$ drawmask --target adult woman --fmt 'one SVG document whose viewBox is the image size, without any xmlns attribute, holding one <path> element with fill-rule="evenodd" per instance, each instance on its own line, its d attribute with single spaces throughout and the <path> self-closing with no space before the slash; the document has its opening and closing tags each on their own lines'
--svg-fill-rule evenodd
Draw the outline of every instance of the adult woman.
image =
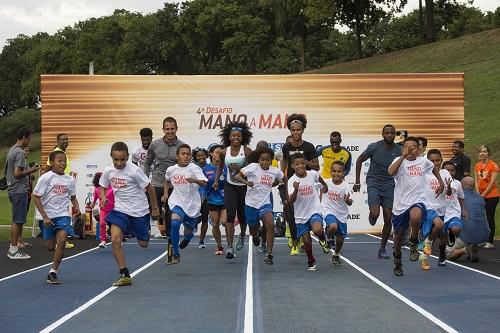
<svg viewBox="0 0 500 333">
<path fill-rule="evenodd" d="M 498 205 L 500 193 L 496 184 L 496 180 L 499 169 L 498 165 L 490 159 L 490 150 L 487 146 L 483 145 L 479 149 L 479 160 L 476 164 L 474 170 L 475 170 L 476 190 L 485 200 L 486 204 L 486 215 L 490 230 L 490 233 L 487 244 L 483 248 L 490 249 L 494 248 L 495 224 L 495 214 L 496 206 Z"/>
<path fill-rule="evenodd" d="M 234 236 L 234 221 L 237 214 L 240 225 L 240 235 L 235 249 L 240 251 L 244 244 L 246 229 L 246 222 L 244 213 L 245 207 L 246 185 L 234 180 L 233 177 L 238 174 L 241 168 L 245 166 L 247 157 L 252 151 L 247 145 L 249 144 L 253 135 L 249 128 L 248 124 L 244 122 L 229 122 L 221 131 L 219 135 L 225 148 L 221 154 L 221 162 L 228 167 L 228 175 L 227 180 L 224 186 L 224 195 L 227 214 L 226 233 L 228 244 L 232 244 Z M 233 247 L 231 246 L 227 249 L 226 258 L 231 259 L 235 257 Z M 213 185 L 218 186 L 218 183 Z"/>
<path fill-rule="evenodd" d="M 303 140 L 302 136 L 307 124 L 307 121 L 305 116 L 301 114 L 292 114 L 287 119 L 287 126 L 290 131 L 291 141 L 284 144 L 282 148 L 283 156 L 283 160 L 281 164 L 281 168 L 287 179 L 294 175 L 294 171 L 292 165 L 294 155 L 300 153 L 304 155 L 306 163 L 306 170 L 319 170 L 319 164 L 315 147 L 312 143 Z M 284 209 L 289 226 L 292 240 L 292 244 L 291 255 L 295 255 L 299 252 L 297 244 L 298 244 L 297 233 L 293 211 L 293 207 L 285 203 Z M 285 183 L 285 190 L 287 187 Z"/>
</svg>

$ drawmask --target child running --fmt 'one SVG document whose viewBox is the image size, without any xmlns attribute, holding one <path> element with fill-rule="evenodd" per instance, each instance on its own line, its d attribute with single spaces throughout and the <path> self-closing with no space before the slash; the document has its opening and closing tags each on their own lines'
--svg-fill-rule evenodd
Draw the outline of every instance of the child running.
<svg viewBox="0 0 500 333">
<path fill-rule="evenodd" d="M 220 228 L 220 224 L 226 226 L 227 214 L 224 202 L 224 186 L 227 175 L 227 167 L 224 166 L 218 181 L 219 186 L 214 189 L 214 183 L 217 173 L 217 169 L 221 163 L 220 158 L 220 154 L 224 148 L 217 144 L 210 144 L 208 151 L 211 163 L 206 165 L 202 170 L 207 179 L 207 183 L 205 195 L 207 199 L 207 206 L 209 213 L 210 220 L 212 223 L 212 234 L 217 244 L 217 248 L 215 252 L 216 255 L 224 255 L 224 250 L 222 243 Z M 228 247 L 232 244 L 228 243 Z"/>
<path fill-rule="evenodd" d="M 325 254 L 329 253 L 330 249 L 326 241 L 323 228 L 323 220 L 321 214 L 321 207 L 319 189 L 319 182 L 323 187 L 322 191 L 327 192 L 327 186 L 316 170 L 306 170 L 306 161 L 305 156 L 301 153 L 296 153 L 293 157 L 293 161 L 291 165 L 294 170 L 295 174 L 288 179 L 288 204 L 293 205 L 297 230 L 297 239 L 303 236 L 304 248 L 308 258 L 308 271 L 316 271 L 316 261 L 312 252 L 312 242 L 310 232 L 311 231 L 319 238 L 319 242 Z"/>
<path fill-rule="evenodd" d="M 200 248 L 206 248 L 204 241 L 208 228 L 208 219 L 209 213 L 207 204 L 206 193 L 206 188 L 201 186 L 200 185 L 199 189 L 201 201 L 201 215 L 198 219 L 198 223 L 201 223 L 201 227 L 198 246 Z M 192 154 L 194 163 L 202 169 L 207 165 L 207 161 L 208 153 L 206 149 L 202 148 L 194 148 Z"/>
<path fill-rule="evenodd" d="M 260 244 L 260 220 L 262 220 L 266 230 L 266 245 L 267 253 L 263 262 L 269 265 L 273 265 L 273 252 L 274 235 L 273 212 L 273 207 L 270 200 L 270 196 L 273 186 L 277 186 L 282 179 L 284 175 L 282 171 L 275 167 L 271 166 L 272 161 L 274 157 L 274 151 L 266 147 L 258 149 L 251 154 L 248 159 L 251 162 L 256 159 L 259 163 L 251 163 L 241 169 L 239 174 L 235 175 L 235 180 L 244 183 L 248 186 L 245 198 L 245 215 L 247 224 L 250 229 L 250 234 L 252 235 L 253 245 L 258 247 Z"/>
<path fill-rule="evenodd" d="M 336 236 L 335 243 L 335 250 L 331 259 L 334 266 L 337 266 L 341 264 L 340 256 L 339 255 L 343 245 L 344 240 L 347 235 L 347 218 L 349 213 L 348 206 L 352 205 L 353 201 L 350 197 L 349 188 L 348 190 L 347 184 L 344 180 L 344 171 L 345 167 L 343 162 L 339 161 L 333 161 L 330 168 L 331 179 L 326 180 L 327 187 L 327 191 L 322 200 L 322 211 L 326 225 L 327 234 L 328 238 L 333 238 L 334 234 Z"/>
<path fill-rule="evenodd" d="M 388 168 L 388 172 L 395 180 L 394 202 L 392 222 L 394 230 L 394 262 L 393 271 L 396 276 L 403 276 L 403 268 L 401 254 L 401 247 L 404 233 L 410 226 L 411 230 L 409 239 L 410 253 L 410 260 L 415 261 L 419 259 L 418 244 L 418 236 L 420 231 L 422 218 L 425 217 L 426 208 L 424 204 L 423 193 L 425 186 L 425 175 L 432 172 L 439 182 L 439 185 L 435 192 L 437 196 L 443 192 L 444 184 L 439 172 L 432 162 L 424 158 L 418 157 L 418 140 L 414 137 L 409 137 L 404 140 L 402 155 L 396 158 Z"/>
<path fill-rule="evenodd" d="M 111 157 L 114 164 L 105 168 L 99 181 L 100 189 L 100 204 L 101 208 L 107 207 L 108 201 L 106 194 L 108 188 L 112 187 L 115 199 L 114 208 L 110 211 L 106 217 L 106 221 L 110 227 L 113 254 L 118 266 L 120 276 L 113 284 L 113 286 L 123 286 L 132 285 L 132 280 L 126 262 L 122 245 L 122 236 L 129 230 L 133 231 L 136 237 L 139 246 L 144 248 L 148 247 L 150 235 L 150 219 L 149 208 L 145 190 L 146 190 L 150 198 L 155 198 L 155 191 L 148 178 L 141 168 L 128 161 L 129 155 L 128 146 L 123 142 L 115 142 L 111 147 Z M 151 200 L 152 210 L 151 217 L 158 220 L 159 214 L 158 208 L 156 200 Z"/>
<path fill-rule="evenodd" d="M 68 234 L 73 234 L 73 230 L 71 226 L 71 218 L 69 212 L 69 205 L 70 201 L 75 209 L 75 213 L 79 214 L 79 205 L 76 196 L 76 186 L 74 178 L 64 173 L 67 164 L 66 159 L 66 154 L 62 151 L 52 151 L 49 156 L 49 162 L 51 166 L 51 170 L 40 177 L 34 191 L 34 201 L 37 208 L 43 219 L 44 226 L 43 233 L 49 250 L 55 250 L 52 265 L 46 280 L 50 284 L 60 284 L 58 277 L 58 269 L 63 259 L 66 240 Z"/>
<path fill-rule="evenodd" d="M 106 223 L 106 217 L 111 210 L 113 209 L 114 205 L 114 198 L 113 189 L 110 185 L 106 190 L 106 194 L 107 204 L 99 209 L 99 240 L 100 238 L 99 248 L 106 248 L 107 244 Z M 99 183 L 102 173 L 98 171 L 94 176 L 93 180 L 94 190 L 94 194 L 92 203 L 91 208 L 94 209 L 96 203 L 100 196 L 100 191 L 101 191 Z"/>
<path fill-rule="evenodd" d="M 190 145 L 182 144 L 176 150 L 177 164 L 168 168 L 166 172 L 164 186 L 164 194 L 161 199 L 162 202 L 167 202 L 171 211 L 171 236 L 173 251 L 173 257 L 171 262 L 167 262 L 167 264 L 176 264 L 180 262 L 180 254 L 179 249 L 184 249 L 193 237 L 196 230 L 197 222 L 197 218 L 200 216 L 201 202 L 200 194 L 198 190 L 199 186 L 207 187 L 207 179 L 200 168 L 193 163 L 190 163 L 192 157 Z M 179 243 L 179 234 L 181 223 L 184 227 L 184 239 Z M 172 185 L 173 189 L 172 194 L 168 197 L 168 188 Z"/>
</svg>

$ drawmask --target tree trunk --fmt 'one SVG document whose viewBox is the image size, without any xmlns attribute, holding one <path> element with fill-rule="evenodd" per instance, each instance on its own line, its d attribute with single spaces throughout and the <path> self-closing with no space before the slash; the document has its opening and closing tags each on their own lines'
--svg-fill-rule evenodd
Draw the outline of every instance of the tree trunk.
<svg viewBox="0 0 500 333">
<path fill-rule="evenodd" d="M 358 58 L 362 58 L 362 49 L 361 32 L 360 21 L 357 6 L 353 3 L 352 5 L 353 13 L 355 21 L 355 27 L 354 27 L 356 38 L 356 48 L 357 56 Z"/>
<path fill-rule="evenodd" d="M 434 11 L 434 7 L 433 0 L 425 0 L 426 8 L 425 6 L 426 18 L 426 31 L 425 40 L 428 44 L 435 41 L 435 36 Z"/>
<path fill-rule="evenodd" d="M 423 11 L 422 0 L 419 0 L 418 20 L 420 38 L 423 42 L 424 39 L 424 35 L 425 36 L 424 32 L 424 28 Z"/>
</svg>

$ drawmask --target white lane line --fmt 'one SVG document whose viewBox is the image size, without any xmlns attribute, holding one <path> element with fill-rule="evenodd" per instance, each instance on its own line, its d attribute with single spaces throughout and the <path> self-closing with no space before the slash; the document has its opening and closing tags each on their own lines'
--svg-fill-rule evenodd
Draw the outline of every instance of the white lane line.
<svg viewBox="0 0 500 333">
<path fill-rule="evenodd" d="M 464 265 L 459 264 L 455 262 L 447 260 L 447 263 L 472 271 L 478 273 L 492 278 L 498 280 L 500 280 L 500 277 L 486 272 L 481 271 L 477 269 L 472 268 Z M 370 234 L 366 234 L 374 238 L 381 239 L 380 237 Z M 439 259 L 437 256 L 431 255 L 431 257 L 436 258 L 434 259 Z M 409 247 L 405 246 L 402 247 L 409 250 Z M 388 241 L 388 242 L 393 243 L 393 241 L 389 240 Z"/>
<path fill-rule="evenodd" d="M 458 331 L 436 317 L 432 314 L 413 302 L 372 275 L 345 257 L 341 255 L 340 257 L 347 263 L 364 275 L 371 280 L 394 296 L 409 306 L 440 327 L 447 332 L 454 333 L 458 333 Z M 311 236 L 316 240 L 318 241 L 317 237 Z M 330 251 L 333 252 L 333 250 Z"/>
<path fill-rule="evenodd" d="M 71 312 L 65 315 L 47 327 L 40 331 L 40 333 L 47 333 L 52 331 L 73 317 L 82 312 L 106 296 L 119 287 L 110 287 Z M 132 273 L 131 278 L 137 275 L 158 261 L 165 257 L 166 253 L 162 253 L 161 255 L 153 260 Z"/>
<path fill-rule="evenodd" d="M 0 279 L 0 282 L 19 276 L 28 273 L 39 269 L 45 267 L 49 266 L 53 263 L 52 262 L 45 264 L 34 268 L 11 275 Z M 68 257 L 62 259 L 63 261 L 71 259 L 87 253 L 93 251 L 100 248 L 96 247 L 87 250 Z"/>
<path fill-rule="evenodd" d="M 252 243 L 251 238 L 248 243 L 248 256 L 247 260 L 246 281 L 245 304 L 244 328 L 243 333 L 253 333 L 253 321 L 254 317 L 253 300 L 253 281 L 252 266 L 253 268 L 252 259 L 253 259 L 252 252 Z"/>
</svg>

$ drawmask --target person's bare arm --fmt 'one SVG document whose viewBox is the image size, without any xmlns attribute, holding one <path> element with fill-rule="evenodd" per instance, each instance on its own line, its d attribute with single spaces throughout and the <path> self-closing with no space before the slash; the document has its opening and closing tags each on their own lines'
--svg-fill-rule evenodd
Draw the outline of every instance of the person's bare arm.
<svg viewBox="0 0 500 333">
<path fill-rule="evenodd" d="M 364 155 L 365 154 L 360 154 L 356 161 L 355 178 L 355 183 L 353 186 L 353 191 L 355 192 L 359 192 L 361 187 L 360 176 L 362 164 L 369 158 Z"/>
<path fill-rule="evenodd" d="M 495 172 L 492 172 L 491 175 L 491 179 L 488 185 L 485 190 L 481 193 L 479 194 L 483 197 L 485 197 L 491 190 L 495 184 L 496 182 L 497 174 L 499 173 Z"/>
</svg>

